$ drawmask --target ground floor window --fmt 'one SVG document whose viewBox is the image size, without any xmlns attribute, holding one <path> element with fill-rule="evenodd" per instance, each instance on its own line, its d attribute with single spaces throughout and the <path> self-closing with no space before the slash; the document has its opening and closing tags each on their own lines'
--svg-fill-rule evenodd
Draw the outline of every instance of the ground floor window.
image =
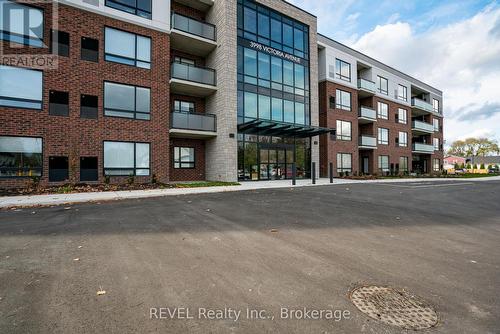
<svg viewBox="0 0 500 334">
<path fill-rule="evenodd" d="M 295 162 L 295 170 L 296 178 L 310 178 L 310 139 L 306 138 L 280 137 L 262 136 L 247 134 L 238 134 L 238 176 L 239 180 L 269 180 L 290 179 L 293 175 L 293 167 Z"/>
<path fill-rule="evenodd" d="M 189 168 L 195 168 L 195 152 L 194 148 L 190 147 L 174 147 L 174 168 L 178 169 Z"/>
<path fill-rule="evenodd" d="M 80 181 L 97 181 L 98 179 L 98 158 L 96 157 L 80 157 Z"/>
<path fill-rule="evenodd" d="M 38 70 L 34 70 L 23 68 L 7 66 L 0 66 L 0 106 L 10 107 L 36 109 L 42 109 L 43 72 Z"/>
<path fill-rule="evenodd" d="M 49 159 L 49 182 L 60 182 L 68 180 L 69 176 L 68 161 L 68 156 L 50 156 Z"/>
<path fill-rule="evenodd" d="M 399 170 L 402 172 L 408 172 L 408 157 L 400 157 L 399 166 Z"/>
<path fill-rule="evenodd" d="M 127 176 L 131 175 L 142 176 L 150 176 L 150 143 L 119 142 L 105 141 L 104 144 L 104 174 L 111 176 Z"/>
<path fill-rule="evenodd" d="M 43 160 L 42 155 L 42 138 L 21 137 L 5 136 L 0 136 L 0 177 L 33 177 L 42 175 Z"/>
<path fill-rule="evenodd" d="M 388 172 L 390 171 L 389 164 L 389 156 L 384 155 L 380 155 L 378 158 L 378 166 L 380 171 L 383 172 Z"/>
<path fill-rule="evenodd" d="M 435 171 L 439 171 L 440 169 L 440 159 L 433 159 L 433 170 Z"/>
<path fill-rule="evenodd" d="M 338 153 L 337 156 L 337 172 L 339 173 L 352 172 L 352 154 L 348 153 Z"/>
</svg>

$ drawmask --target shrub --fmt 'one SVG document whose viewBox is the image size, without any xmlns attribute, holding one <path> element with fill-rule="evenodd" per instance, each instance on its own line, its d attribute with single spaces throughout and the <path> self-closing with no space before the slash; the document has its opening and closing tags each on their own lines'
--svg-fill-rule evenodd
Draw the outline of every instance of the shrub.
<svg viewBox="0 0 500 334">
<path fill-rule="evenodd" d="M 135 180 L 134 174 L 133 176 L 132 174 L 128 176 L 127 179 L 127 183 L 130 185 L 134 184 Z"/>
<path fill-rule="evenodd" d="M 151 183 L 154 184 L 158 184 L 158 180 L 157 179 L 156 174 L 153 173 L 152 176 Z"/>
<path fill-rule="evenodd" d="M 480 166 L 480 169 L 484 170 L 485 168 L 485 166 L 483 162 Z"/>
<path fill-rule="evenodd" d="M 108 175 L 107 174 L 104 178 L 104 183 L 108 185 L 109 183 L 110 185 L 110 176 Z"/>
<path fill-rule="evenodd" d="M 339 176 L 340 178 L 344 177 L 344 172 L 339 172 Z"/>
<path fill-rule="evenodd" d="M 42 179 L 38 176 L 33 176 L 32 175 L 31 180 L 30 188 L 37 189 L 38 189 L 40 183 L 40 179 Z"/>
<path fill-rule="evenodd" d="M 488 165 L 488 169 L 492 169 L 492 165 L 490 165 L 492 164 Z"/>
<path fill-rule="evenodd" d="M 471 169 L 472 167 L 470 163 L 468 164 L 467 165 L 467 169 Z"/>
<path fill-rule="evenodd" d="M 460 168 L 458 163 L 456 163 L 455 162 L 454 167 L 455 170 Z"/>
<path fill-rule="evenodd" d="M 478 168 L 477 164 L 474 164 L 473 169 L 478 169 Z"/>
</svg>

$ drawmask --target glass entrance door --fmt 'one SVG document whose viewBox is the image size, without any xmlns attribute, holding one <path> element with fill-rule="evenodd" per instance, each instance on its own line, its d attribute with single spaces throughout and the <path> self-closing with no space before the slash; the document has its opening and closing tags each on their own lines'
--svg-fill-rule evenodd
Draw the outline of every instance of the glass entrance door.
<svg viewBox="0 0 500 334">
<path fill-rule="evenodd" d="M 293 149 L 286 149 L 262 148 L 259 150 L 260 164 L 260 180 L 276 180 L 287 179 L 292 177 L 292 170 L 294 158 L 294 153 Z"/>
</svg>

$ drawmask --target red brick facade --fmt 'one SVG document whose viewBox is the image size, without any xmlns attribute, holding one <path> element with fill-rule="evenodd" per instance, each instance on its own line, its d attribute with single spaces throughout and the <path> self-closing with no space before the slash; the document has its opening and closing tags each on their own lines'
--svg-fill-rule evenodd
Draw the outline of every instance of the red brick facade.
<svg viewBox="0 0 500 334">
<path fill-rule="evenodd" d="M 99 181 L 103 183 L 103 141 L 129 141 L 150 143 L 150 175 L 155 175 L 158 180 L 166 182 L 169 178 L 170 155 L 168 151 L 169 143 L 169 93 L 170 51 L 168 34 L 149 29 L 59 4 L 58 30 L 70 33 L 70 46 L 69 57 L 58 56 L 59 66 L 54 70 L 44 70 L 43 79 L 43 110 L 38 111 L 34 110 L 1 107 L 0 120 L 0 135 L 17 136 L 33 136 L 43 138 L 43 173 L 41 184 L 48 184 L 48 166 L 49 156 L 68 156 L 70 161 L 69 172 L 70 180 L 77 182 L 79 178 L 79 163 L 80 157 L 90 156 L 98 158 Z M 150 121 L 103 116 L 103 85 L 104 81 L 109 81 L 151 88 L 151 117 Z M 151 70 L 143 69 L 127 65 L 104 61 L 104 28 L 107 26 L 150 37 L 152 41 Z M 55 90 L 69 92 L 69 117 L 48 115 L 48 99 L 50 90 Z M 99 40 L 99 63 L 80 60 L 81 37 L 87 37 Z M 98 119 L 80 119 L 80 94 L 98 96 Z M 8 48 L 8 42 L 3 42 L 4 54 L 47 53 L 47 49 Z M 49 45 L 51 22 L 51 7 L 45 6 L 45 44 Z M 20 186 L 30 180 L 25 178 L 1 179 L 1 187 Z M 113 177 L 111 182 L 124 182 L 124 177 Z M 137 182 L 148 182 L 151 177 L 138 177 Z"/>
<path fill-rule="evenodd" d="M 172 163 L 170 165 L 170 181 L 194 181 L 205 180 L 205 141 L 196 139 L 171 138 L 170 143 L 171 160 L 173 162 L 174 156 L 174 147 L 187 147 L 194 148 L 195 160 L 195 168 L 174 168 L 174 164 Z"/>
<path fill-rule="evenodd" d="M 347 141 L 333 138 L 329 135 L 321 135 L 320 140 L 320 175 L 326 178 L 329 174 L 329 163 L 333 163 L 334 175 L 338 177 L 337 168 L 337 153 L 348 153 L 352 155 L 352 174 L 364 173 L 363 160 L 368 157 L 368 174 L 380 174 L 378 163 L 378 156 L 389 156 L 389 168 L 395 171 L 400 170 L 400 157 L 408 157 L 408 172 L 412 172 L 412 159 L 417 155 L 412 153 L 412 112 L 411 107 L 375 96 L 358 99 L 358 90 L 328 81 L 324 81 L 319 83 L 319 123 L 321 127 L 337 128 L 337 120 L 351 122 L 351 140 Z M 377 105 L 379 101 L 388 105 L 388 119 L 377 118 L 376 123 L 358 124 L 358 110 L 361 105 L 377 110 Z M 360 149 L 358 145 L 358 136 L 367 135 L 378 137 L 378 128 L 389 129 L 389 140 L 388 145 L 377 143 L 377 149 Z M 440 124 L 440 131 L 425 137 L 425 142 L 432 145 L 434 138 L 440 138 L 441 151 L 436 151 L 431 155 L 418 155 L 418 159 L 427 160 L 428 173 L 434 172 L 432 168 L 433 159 L 438 158 L 442 166 L 443 155 L 442 146 L 443 142 L 442 121 L 442 116 L 439 120 Z M 351 93 L 351 112 L 330 106 L 331 98 L 337 99 L 336 94 L 337 89 Z M 407 120 L 406 124 L 398 121 L 398 108 L 407 109 Z M 401 146 L 398 142 L 400 132 L 406 132 L 408 140 L 407 146 Z M 431 124 L 436 117 L 428 114 L 423 121 Z"/>
</svg>

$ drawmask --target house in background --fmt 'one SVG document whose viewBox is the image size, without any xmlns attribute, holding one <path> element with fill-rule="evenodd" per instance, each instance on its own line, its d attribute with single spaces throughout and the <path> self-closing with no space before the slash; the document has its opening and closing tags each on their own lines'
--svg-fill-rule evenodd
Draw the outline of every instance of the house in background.
<svg viewBox="0 0 500 334">
<path fill-rule="evenodd" d="M 458 164 L 460 167 L 463 163 L 464 166 L 466 163 L 466 158 L 458 156 L 453 155 L 449 155 L 444 158 L 444 169 L 449 169 L 454 168 L 455 164 Z"/>
<path fill-rule="evenodd" d="M 500 156 L 477 156 L 475 157 L 469 157 L 466 159 L 466 163 L 470 163 L 472 165 L 477 164 L 479 168 L 479 166 L 483 163 L 486 168 L 490 165 L 499 167 L 500 169 Z"/>
</svg>

